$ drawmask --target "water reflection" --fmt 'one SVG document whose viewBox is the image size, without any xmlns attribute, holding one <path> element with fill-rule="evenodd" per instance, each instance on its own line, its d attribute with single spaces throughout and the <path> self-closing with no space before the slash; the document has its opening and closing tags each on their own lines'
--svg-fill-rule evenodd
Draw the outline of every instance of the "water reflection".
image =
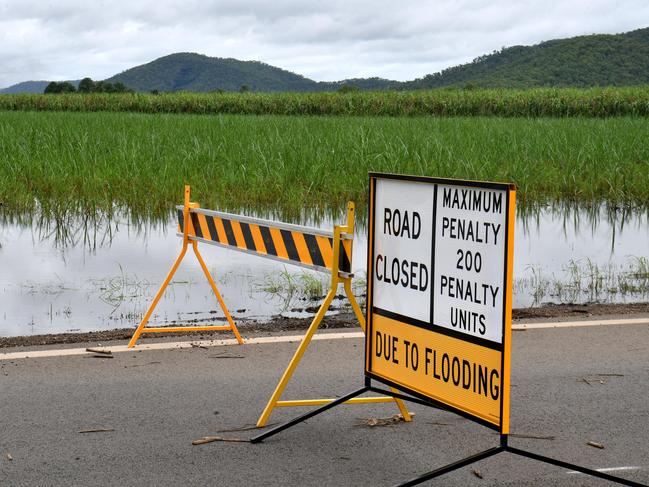
<svg viewBox="0 0 649 487">
<path fill-rule="evenodd" d="M 176 235 L 176 223 L 171 213 L 143 216 L 118 210 L 78 212 L 72 209 L 17 215 L 0 214 L 0 335 L 83 331 L 135 326 L 180 249 L 180 240 Z M 649 285 L 648 253 L 649 217 L 647 209 L 600 206 L 554 205 L 519 208 L 516 225 L 514 307 L 538 306 L 549 303 L 599 301 L 604 302 L 647 301 Z M 317 303 L 317 290 L 326 284 L 326 276 L 220 248 L 210 247 L 203 254 L 233 314 L 239 318 L 264 320 L 277 313 L 298 315 Z M 153 317 L 152 323 L 159 324 L 190 320 L 208 322 L 222 318 L 194 256 L 188 256 Z M 344 212 L 325 211 L 315 214 L 304 212 L 291 218 L 275 212 L 259 213 L 228 208 L 234 212 L 323 228 L 344 221 Z M 356 291 L 363 293 L 366 261 L 366 220 L 361 207 L 354 250 L 354 271 L 359 278 Z M 299 286 L 288 292 L 281 283 Z"/>
</svg>

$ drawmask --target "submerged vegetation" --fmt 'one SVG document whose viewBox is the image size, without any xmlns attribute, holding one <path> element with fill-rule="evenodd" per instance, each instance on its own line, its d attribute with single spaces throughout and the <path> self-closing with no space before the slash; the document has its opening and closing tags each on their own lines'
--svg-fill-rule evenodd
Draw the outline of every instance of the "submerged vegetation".
<svg viewBox="0 0 649 487">
<path fill-rule="evenodd" d="M 377 116 L 475 116 L 528 117 L 574 117 L 649 116 L 649 85 L 624 88 L 601 88 L 469 89 L 450 88 L 408 91 L 369 91 L 343 90 L 339 93 L 234 93 L 230 92 L 145 94 L 94 93 L 82 94 L 71 93 L 58 95 L 14 94 L 0 95 L 0 110 L 57 111 L 89 112 L 104 111 L 120 112 L 194 114 L 294 115 Z"/>
<path fill-rule="evenodd" d="M 637 299 L 649 295 L 649 258 L 642 256 L 629 256 L 626 264 L 618 265 L 611 263 L 604 265 L 599 265 L 588 259 L 576 261 L 572 260 L 564 267 L 562 276 L 547 276 L 543 274 L 539 267 L 527 267 L 528 276 L 515 281 L 515 292 L 522 294 L 529 294 L 533 299 L 532 306 L 538 306 L 547 302 L 558 303 L 607 302 L 623 299 L 628 296 Z"/>
<path fill-rule="evenodd" d="M 120 209 L 139 215 L 167 215 L 172 206 L 181 202 L 183 184 L 191 184 L 193 198 L 205 207 L 224 209 L 245 209 L 261 212 L 271 209 L 299 216 L 301 212 L 322 209 L 339 210 L 347 200 L 354 200 L 361 210 L 366 206 L 368 171 L 389 172 L 482 180 L 513 181 L 519 188 L 518 199 L 522 204 L 558 201 L 646 207 L 649 202 L 649 124 L 646 119 L 630 117 L 611 118 L 519 119 L 488 117 L 444 118 L 221 116 L 148 115 L 127 113 L 62 113 L 0 112 L 0 202 L 5 213 L 64 208 L 67 212 Z"/>
<path fill-rule="evenodd" d="M 281 311 L 287 311 L 298 300 L 316 302 L 323 298 L 326 291 L 326 276 L 312 272 L 302 271 L 298 273 L 290 271 L 285 267 L 283 270 L 275 274 L 269 274 L 264 277 L 263 283 L 253 285 L 254 291 L 261 291 L 272 298 L 276 298 L 281 304 Z"/>
</svg>

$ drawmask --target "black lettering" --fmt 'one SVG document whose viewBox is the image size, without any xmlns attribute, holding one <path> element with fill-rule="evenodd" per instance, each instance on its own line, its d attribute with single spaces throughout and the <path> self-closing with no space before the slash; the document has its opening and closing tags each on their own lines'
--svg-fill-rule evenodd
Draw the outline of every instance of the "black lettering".
<svg viewBox="0 0 649 487">
<path fill-rule="evenodd" d="M 376 263 L 376 271 L 377 279 L 380 281 L 384 280 L 383 279 L 383 274 L 380 273 L 381 266 L 380 268 L 381 261 L 382 263 L 384 259 L 382 255 L 378 254 L 377 256 Z"/>
<path fill-rule="evenodd" d="M 397 209 L 393 211 L 392 231 L 393 231 L 392 235 L 398 236 L 401 225 L 401 215 L 400 211 Z"/>
<path fill-rule="evenodd" d="M 443 191 L 443 206 L 446 207 L 450 207 L 452 206 L 451 197 L 452 190 L 449 188 L 444 188 Z"/>
<path fill-rule="evenodd" d="M 486 398 L 488 393 L 487 386 L 487 381 L 488 369 L 480 365 L 478 367 L 478 394 L 483 394 Z"/>
<path fill-rule="evenodd" d="M 447 217 L 443 217 L 442 220 L 442 236 L 445 236 L 445 231 L 449 228 L 450 224 L 450 219 Z"/>
<path fill-rule="evenodd" d="M 498 234 L 501 228 L 501 225 L 499 224 L 496 226 L 495 224 L 491 224 L 492 226 L 493 231 L 494 235 L 494 245 L 497 245 L 497 240 Z"/>
<path fill-rule="evenodd" d="M 403 225 L 400 232 L 400 235 L 402 238 L 407 231 L 407 238 L 411 238 L 409 221 L 408 218 L 408 213 L 407 209 L 404 213 L 403 221 Z"/>
<path fill-rule="evenodd" d="M 397 346 L 398 338 L 394 337 L 392 337 L 392 360 L 394 364 L 399 364 L 399 362 L 397 358 L 396 359 L 397 350 Z"/>
<path fill-rule="evenodd" d="M 419 290 L 424 292 L 427 288 L 428 282 L 428 271 L 426 266 L 420 263 L 419 268 Z"/>
<path fill-rule="evenodd" d="M 399 280 L 400 273 L 399 270 L 399 262 L 397 258 L 394 258 L 392 262 L 392 273 L 391 277 L 393 283 L 398 284 Z"/>
<path fill-rule="evenodd" d="M 462 361 L 462 368 L 463 372 L 462 377 L 462 386 L 465 390 L 469 390 L 471 385 L 471 363 L 464 359 Z"/>
<path fill-rule="evenodd" d="M 392 349 L 389 345 L 390 340 L 390 336 L 386 334 L 385 333 L 383 337 L 384 341 L 383 352 L 383 356 L 386 361 L 389 361 L 391 357 L 391 353 Z"/>
<path fill-rule="evenodd" d="M 484 314 L 480 314 L 479 319 L 480 329 L 479 327 L 478 332 L 482 335 L 484 335 L 486 331 L 486 318 Z"/>
<path fill-rule="evenodd" d="M 448 382 L 449 381 L 450 373 L 450 360 L 449 355 L 445 353 L 442 357 L 442 378 L 444 382 Z"/>
<path fill-rule="evenodd" d="M 413 371 L 417 371 L 418 367 L 418 361 L 419 357 L 418 350 L 418 345 L 415 343 L 412 344 L 410 360 Z"/>
<path fill-rule="evenodd" d="M 490 383 L 491 387 L 490 388 L 491 396 L 493 400 L 498 400 L 499 394 L 499 376 L 498 371 L 494 369 L 494 370 L 491 371 L 490 378 Z"/>
<path fill-rule="evenodd" d="M 482 206 L 482 199 L 481 197 L 483 193 L 476 191 L 473 195 L 473 203 L 472 210 L 476 211 L 480 211 Z M 486 209 L 485 207 L 485 211 L 488 211 L 487 207 Z"/>
<path fill-rule="evenodd" d="M 452 362 L 452 379 L 454 386 L 458 386 L 460 382 L 460 362 L 458 358 L 459 357 L 453 357 Z"/>
<path fill-rule="evenodd" d="M 492 199 L 493 207 L 492 209 L 493 213 L 498 213 L 498 214 L 502 213 L 502 193 L 492 193 Z"/>
<path fill-rule="evenodd" d="M 416 290 L 418 289 L 416 283 L 415 284 L 416 272 L 418 264 L 414 262 L 411 263 L 410 272 L 410 288 Z"/>
<path fill-rule="evenodd" d="M 476 371 L 476 363 L 473 363 L 473 372 L 472 376 L 473 378 L 472 382 L 473 386 L 472 389 L 473 393 L 476 393 L 476 376 L 477 378 Z"/>
<path fill-rule="evenodd" d="M 390 224 L 392 216 L 391 211 L 387 206 L 384 210 L 384 234 L 390 235 Z"/>
<path fill-rule="evenodd" d="M 412 239 L 418 239 L 420 235 L 421 229 L 421 218 L 418 212 L 413 212 L 413 224 L 412 235 Z"/>
<path fill-rule="evenodd" d="M 444 289 L 448 284 L 448 277 L 444 275 L 441 275 L 440 286 L 440 293 L 443 294 L 444 290 Z"/>
<path fill-rule="evenodd" d="M 433 353 L 433 374 L 434 378 L 438 380 L 441 378 L 440 375 L 437 374 L 437 353 L 435 350 Z"/>
</svg>

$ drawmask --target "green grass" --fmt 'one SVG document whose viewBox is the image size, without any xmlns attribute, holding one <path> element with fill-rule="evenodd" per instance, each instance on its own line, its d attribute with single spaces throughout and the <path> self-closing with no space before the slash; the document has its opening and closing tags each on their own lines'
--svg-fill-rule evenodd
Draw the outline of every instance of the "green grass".
<svg viewBox="0 0 649 487">
<path fill-rule="evenodd" d="M 367 201 L 367 171 L 376 171 L 460 178 L 516 182 L 521 203 L 569 202 L 648 206 L 649 202 L 649 119 L 635 117 L 597 118 L 399 117 L 303 117 L 219 115 L 215 116 L 112 113 L 13 112 L 0 112 L 0 201 L 5 213 L 28 212 L 38 208 L 71 211 L 125 209 L 138 214 L 166 214 L 173 205 L 181 202 L 183 184 L 192 184 L 193 197 L 205 207 L 299 214 L 304 211 L 340 209 L 348 199 L 355 200 L 362 210 Z"/>
<path fill-rule="evenodd" d="M 575 88 L 501 89 L 442 89 L 407 91 L 386 91 L 342 93 L 246 93 L 174 93 L 158 95 L 142 94 L 77 94 L 55 95 L 0 95 L 0 110 L 67 111 L 105 111 L 155 113 L 291 115 L 380 116 L 462 116 L 551 117 L 581 116 L 586 117 L 631 116 L 649 116 L 649 86 L 623 88 L 597 88 L 579 89 Z"/>
</svg>

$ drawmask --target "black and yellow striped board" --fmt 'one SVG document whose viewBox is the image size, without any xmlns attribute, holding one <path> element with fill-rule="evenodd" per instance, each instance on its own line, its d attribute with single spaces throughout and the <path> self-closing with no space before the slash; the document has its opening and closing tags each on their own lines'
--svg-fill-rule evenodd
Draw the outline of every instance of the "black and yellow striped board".
<svg viewBox="0 0 649 487">
<path fill-rule="evenodd" d="M 257 255 L 264 257 L 321 271 L 330 272 L 333 267 L 334 246 L 334 237 L 333 232 L 302 226 L 199 208 L 190 208 L 190 225 L 188 233 L 189 239 Z M 341 239 L 338 268 L 340 272 L 351 273 L 352 236 L 347 239 Z M 184 227 L 183 207 L 178 205 L 177 210 L 180 235 Z"/>
</svg>

